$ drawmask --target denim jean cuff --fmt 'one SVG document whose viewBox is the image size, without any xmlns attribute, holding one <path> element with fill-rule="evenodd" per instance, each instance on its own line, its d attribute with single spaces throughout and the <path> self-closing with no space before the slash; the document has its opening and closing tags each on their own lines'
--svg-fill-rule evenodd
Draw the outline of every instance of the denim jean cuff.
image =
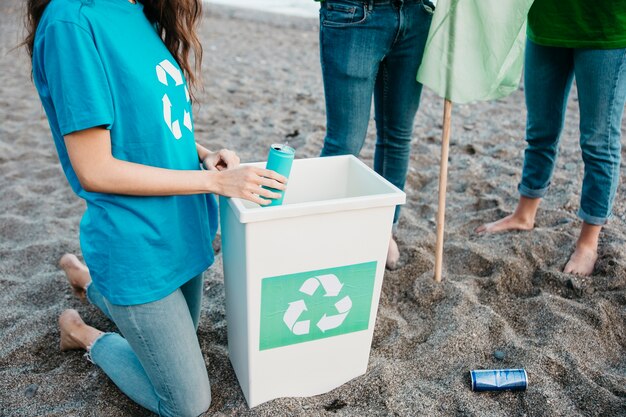
<svg viewBox="0 0 626 417">
<path fill-rule="evenodd" d="M 610 215 L 606 217 L 598 217 L 587 214 L 582 208 L 579 208 L 579 210 L 577 214 L 580 219 L 584 222 L 591 225 L 596 225 L 601 226 L 605 225 L 612 216 L 612 214 L 608 214 Z"/>
<path fill-rule="evenodd" d="M 543 198 L 547 192 L 548 191 L 548 187 L 547 187 L 540 189 L 532 189 L 525 186 L 521 183 L 518 186 L 518 190 L 521 196 L 529 198 Z"/>
<path fill-rule="evenodd" d="M 101 334 L 88 346 L 84 355 L 85 358 L 90 362 L 97 365 L 95 361 L 93 360 L 94 350 L 97 352 L 100 341 L 107 336 L 111 335 L 115 335 L 117 333 L 109 332 L 104 332 Z"/>
</svg>

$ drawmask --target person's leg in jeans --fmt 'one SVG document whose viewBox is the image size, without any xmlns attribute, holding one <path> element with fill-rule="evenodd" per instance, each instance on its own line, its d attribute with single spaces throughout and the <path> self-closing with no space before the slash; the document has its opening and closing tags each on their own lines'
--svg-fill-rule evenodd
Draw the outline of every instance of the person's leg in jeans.
<svg viewBox="0 0 626 417">
<path fill-rule="evenodd" d="M 390 11 L 389 5 L 376 6 L 375 16 L 364 2 L 344 0 L 331 0 L 322 2 L 320 12 L 320 57 L 325 95 L 327 124 L 325 138 L 321 156 L 329 156 L 350 154 L 358 156 L 365 140 L 370 114 L 373 91 L 379 64 L 395 36 L 396 18 Z"/>
<path fill-rule="evenodd" d="M 401 21 L 398 9 L 389 2 L 381 2 L 377 3 L 346 0 L 330 0 L 321 4 L 320 15 L 320 57 L 324 84 L 327 120 L 327 129 L 321 156 L 350 154 L 358 156 L 364 143 L 369 121 L 373 93 L 381 61 L 392 48 Z M 387 266 L 392 266 L 397 260 L 397 246 L 391 236 L 390 239 Z"/>
<path fill-rule="evenodd" d="M 580 110 L 580 144 L 585 167 L 582 187 L 580 208 L 578 214 L 583 221 L 581 232 L 575 250 L 563 272 L 591 275 L 598 256 L 597 251 L 599 235 L 602 227 L 609 219 L 619 181 L 621 146 L 621 124 L 626 98 L 626 48 L 609 50 L 576 49 L 574 53 L 574 68 L 577 85 Z"/>
<path fill-rule="evenodd" d="M 60 262 L 74 291 L 80 296 L 85 289 L 89 299 L 114 321 L 125 338 L 115 333 L 103 333 L 85 324 L 75 310 L 66 310 L 59 319 L 61 330 L 61 346 L 63 350 L 81 348 L 87 350 L 91 360 L 103 369 L 118 387 L 134 401 L 157 414 L 167 416 L 197 416 L 208 409 L 211 399 L 209 382 L 196 334 L 201 304 L 202 286 L 202 276 L 195 277 L 173 293 L 161 300 L 136 306 L 119 306 L 109 303 L 90 282 L 88 270 L 72 255 L 65 255 Z"/>
<path fill-rule="evenodd" d="M 520 199 L 514 213 L 497 221 L 480 226 L 475 231 L 479 233 L 512 230 L 531 230 L 534 226 L 536 213 L 541 199 L 545 194 L 549 186 L 558 153 L 559 138 L 563 127 L 567 101 L 572 82 L 574 69 L 573 58 L 573 50 L 569 48 L 548 47 L 535 44 L 531 41 L 527 41 L 525 56 L 525 71 L 524 78 L 527 113 L 526 138 L 527 143 L 521 181 L 519 185 Z"/>
<path fill-rule="evenodd" d="M 422 59 L 432 17 L 433 10 L 419 2 L 410 1 L 406 3 L 394 5 L 400 17 L 397 34 L 389 50 L 381 63 L 376 81 L 374 97 L 377 138 L 374 159 L 374 170 L 399 188 L 404 190 L 409 163 L 414 119 L 419 106 L 422 85 L 416 81 L 416 75 Z M 397 245 L 392 237 L 390 244 L 387 266 L 391 269 L 395 269 L 399 256 Z M 394 215 L 394 230 L 399 218 L 400 206 L 397 206 Z"/>
<path fill-rule="evenodd" d="M 76 297 L 82 300 L 88 299 L 90 303 L 96 306 L 113 322 L 104 298 L 96 288 L 91 286 L 91 277 L 88 268 L 77 259 L 76 255 L 67 253 L 63 255 L 59 261 L 59 265 L 64 271 L 73 292 Z M 184 296 L 196 330 L 197 330 L 201 311 L 203 278 L 191 280 L 181 287 Z"/>
</svg>

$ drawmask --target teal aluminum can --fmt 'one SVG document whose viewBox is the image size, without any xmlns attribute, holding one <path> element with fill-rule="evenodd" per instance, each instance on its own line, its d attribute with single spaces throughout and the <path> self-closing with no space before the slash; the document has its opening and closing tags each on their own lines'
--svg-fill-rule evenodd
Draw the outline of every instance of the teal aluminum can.
<svg viewBox="0 0 626 417">
<path fill-rule="evenodd" d="M 495 370 L 470 370 L 472 387 L 472 391 L 491 391 L 514 390 L 526 390 L 528 383 L 528 377 L 526 371 L 523 369 L 499 369 Z"/>
<path fill-rule="evenodd" d="M 290 173 L 295 154 L 295 149 L 285 144 L 272 144 L 269 151 L 266 169 L 274 171 L 288 178 L 289 178 Z M 281 197 L 277 199 L 272 199 L 271 202 L 268 206 L 277 206 L 282 205 L 286 190 L 285 192 L 268 187 L 263 187 L 275 192 L 281 193 Z"/>
</svg>

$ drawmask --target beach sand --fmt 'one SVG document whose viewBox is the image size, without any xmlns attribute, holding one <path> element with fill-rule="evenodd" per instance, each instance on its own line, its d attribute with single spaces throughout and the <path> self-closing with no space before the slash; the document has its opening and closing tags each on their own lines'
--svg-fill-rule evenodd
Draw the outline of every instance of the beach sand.
<svg viewBox="0 0 626 417">
<path fill-rule="evenodd" d="M 576 216 L 583 169 L 578 143 L 578 109 L 575 89 L 571 94 L 560 154 L 550 193 L 542 203 L 535 230 L 478 237 L 471 231 L 478 225 L 510 213 L 515 206 L 523 156 L 525 115 L 523 90 L 496 102 L 454 106 L 450 158 L 444 280 L 440 285 L 432 281 L 442 108 L 442 100 L 426 89 L 416 121 L 411 166 L 406 188 L 407 200 L 398 231 L 402 267 L 386 274 L 367 373 L 324 395 L 273 400 L 249 411 L 228 358 L 221 253 L 208 273 L 199 337 L 211 380 L 213 403 L 207 415 L 249 416 L 600 416 L 626 416 L 626 183 L 619 186 L 614 218 L 603 232 L 595 275 L 586 279 L 561 273 L 574 245 L 580 223 Z M 59 165 L 43 109 L 31 82 L 25 51 L 10 51 L 21 35 L 21 3 L 17 0 L 0 2 L 0 416 L 93 416 L 114 417 L 151 415 L 123 395 L 100 369 L 86 361 L 80 352 L 61 353 L 58 348 L 57 316 L 66 308 L 77 308 L 87 322 L 109 332 L 117 330 L 99 311 L 74 299 L 56 262 L 67 251 L 80 254 L 77 229 L 85 205 L 71 191 Z M 226 147 L 237 150 L 244 162 L 263 160 L 270 144 L 289 136 L 300 157 L 317 157 L 322 145 L 325 126 L 324 102 L 318 54 L 317 21 L 231 9 L 210 5 L 202 27 L 205 89 L 194 112 L 197 141 L 213 149 Z M 470 390 L 468 370 L 525 367 L 530 383 L 526 392 L 475 393 Z M 372 122 L 361 157 L 371 167 L 375 129 Z M 496 349 L 505 352 L 504 360 L 494 359 Z M 620 177 L 626 174 L 624 154 Z"/>
<path fill-rule="evenodd" d="M 203 0 L 208 3 L 226 5 L 232 7 L 244 8 L 258 10 L 267 12 L 284 14 L 293 16 L 306 17 L 313 17 L 317 16 L 319 9 L 319 3 L 312 0 L 227 0 Z"/>
</svg>

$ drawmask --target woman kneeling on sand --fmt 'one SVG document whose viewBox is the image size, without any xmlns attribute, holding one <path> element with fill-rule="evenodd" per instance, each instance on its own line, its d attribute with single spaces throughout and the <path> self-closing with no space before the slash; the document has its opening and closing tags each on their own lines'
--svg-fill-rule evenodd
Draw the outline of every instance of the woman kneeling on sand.
<svg viewBox="0 0 626 417">
<path fill-rule="evenodd" d="M 77 295 L 85 296 L 116 324 L 122 334 L 102 332 L 85 324 L 75 310 L 67 310 L 60 316 L 61 349 L 85 349 L 90 360 L 99 366 L 127 396 L 151 411 L 164 416 L 197 416 L 208 409 L 211 399 L 208 376 L 196 334 L 200 312 L 203 285 L 202 274 L 213 262 L 212 242 L 217 226 L 216 202 L 211 193 L 244 198 L 264 205 L 280 195 L 263 189 L 263 185 L 282 190 L 287 179 L 269 170 L 238 166 L 239 158 L 230 151 L 211 152 L 195 143 L 190 92 L 185 77 L 193 84 L 198 80 L 190 64 L 190 51 L 195 55 L 195 71 L 200 70 L 201 48 L 194 30 L 201 12 L 201 0 L 140 1 L 118 0 L 28 0 L 28 38 L 24 41 L 32 57 L 33 79 L 46 112 L 61 164 L 73 191 L 86 201 L 87 208 L 80 225 L 81 250 L 89 270 L 73 256 L 65 255 L 61 262 Z"/>
<path fill-rule="evenodd" d="M 585 166 L 579 215 L 583 222 L 576 248 L 565 267 L 563 272 L 585 275 L 592 274 L 597 257 L 598 238 L 602 227 L 610 217 L 619 180 L 621 143 L 621 123 L 626 97 L 626 1 L 593 2 L 578 0 L 567 3 L 567 7 L 557 0 L 535 0 L 528 16 L 528 37 L 525 60 L 525 92 L 527 109 L 526 148 L 522 177 L 519 187 L 520 199 L 514 213 L 500 220 L 479 227 L 476 232 L 495 232 L 509 230 L 532 230 L 541 198 L 546 194 L 557 156 L 559 137 L 562 130 L 568 94 L 574 77 L 576 78 L 580 111 L 580 145 Z"/>
</svg>

